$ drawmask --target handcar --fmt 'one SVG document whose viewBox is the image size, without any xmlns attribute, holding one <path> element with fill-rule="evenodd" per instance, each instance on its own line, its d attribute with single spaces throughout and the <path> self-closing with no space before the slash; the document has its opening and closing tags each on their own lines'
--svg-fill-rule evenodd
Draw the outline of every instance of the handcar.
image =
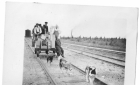
<svg viewBox="0 0 140 85">
<path fill-rule="evenodd" d="M 40 53 L 44 53 L 48 54 L 48 53 L 50 50 L 53 51 L 54 55 L 55 53 L 55 35 L 53 34 L 43 34 L 39 36 L 37 36 L 37 38 L 32 40 L 32 42 L 34 45 L 34 49 L 35 53 L 37 56 L 38 58 L 40 54 Z"/>
</svg>

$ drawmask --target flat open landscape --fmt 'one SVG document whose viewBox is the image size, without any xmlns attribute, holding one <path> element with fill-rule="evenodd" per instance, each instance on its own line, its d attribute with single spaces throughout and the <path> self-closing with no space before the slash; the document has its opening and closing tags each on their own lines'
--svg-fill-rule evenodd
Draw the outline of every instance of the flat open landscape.
<svg viewBox="0 0 140 85">
<path fill-rule="evenodd" d="M 96 47 L 101 48 L 114 50 L 121 51 L 125 51 L 126 49 L 126 39 L 125 38 L 119 39 L 121 38 L 93 38 L 83 37 L 84 38 L 79 37 L 81 38 L 77 37 L 72 38 L 70 37 L 62 37 L 61 41 L 67 43 L 75 44 L 87 46 L 92 47 Z"/>
</svg>

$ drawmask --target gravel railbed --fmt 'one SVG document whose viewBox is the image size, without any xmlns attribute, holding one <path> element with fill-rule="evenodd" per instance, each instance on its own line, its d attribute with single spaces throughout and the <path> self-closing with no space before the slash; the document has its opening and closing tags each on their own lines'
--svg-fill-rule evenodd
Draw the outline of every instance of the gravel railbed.
<svg viewBox="0 0 140 85">
<path fill-rule="evenodd" d="M 57 58 L 54 58 L 53 62 L 52 62 L 50 66 L 49 62 L 48 64 L 46 59 L 45 56 L 44 57 L 42 52 L 41 54 L 43 56 L 40 56 L 40 59 L 45 66 L 46 69 L 47 67 L 48 71 L 56 83 L 58 85 L 88 85 L 90 84 L 86 82 L 85 79 L 85 75 L 84 75 L 80 73 L 76 70 L 71 68 L 73 70 L 71 71 L 66 72 L 66 70 L 61 70 L 59 67 L 59 62 Z M 32 40 L 28 39 L 27 41 L 29 45 L 31 45 L 30 41 Z M 35 85 L 39 85 L 37 84 L 32 84 Z M 38 68 L 40 67 L 35 67 Z M 45 84 L 48 85 L 50 84 Z M 26 85 L 25 83 L 24 85 Z M 98 85 L 97 83 L 96 85 Z"/>
<path fill-rule="evenodd" d="M 95 47 L 108 49 L 113 50 L 123 51 L 127 50 L 123 47 L 115 46 L 105 45 L 99 44 L 95 44 L 90 41 L 85 41 L 87 40 L 83 41 L 78 41 L 80 42 L 76 41 L 70 40 L 61 39 L 62 42 L 64 42 L 68 43 L 81 45 L 86 46 Z M 100 42 L 99 41 L 99 43 L 100 43 Z"/>
<path fill-rule="evenodd" d="M 76 46 L 65 44 L 62 43 L 62 46 L 66 47 L 77 50 L 88 52 L 92 54 L 97 54 L 102 55 L 107 57 L 116 59 L 120 60 L 125 61 L 125 54 L 123 53 L 118 53 L 107 51 L 95 49 L 87 48 L 82 47 L 78 46 Z"/>
<path fill-rule="evenodd" d="M 109 85 L 124 85 L 124 71 L 125 69 L 121 67 L 107 63 L 106 62 L 94 59 L 81 54 L 78 54 L 74 52 L 66 50 L 67 49 L 63 49 L 65 50 L 65 55 L 67 60 L 81 69 L 84 70 L 87 65 L 92 65 L 96 67 L 97 69 L 97 78 L 98 78 L 102 81 L 108 84 Z"/>
<path fill-rule="evenodd" d="M 96 67 L 97 69 L 97 78 L 106 83 L 109 85 L 124 85 L 124 73 L 125 73 L 124 71 L 125 69 L 121 67 L 107 63 L 103 61 L 99 61 L 99 60 L 88 57 L 84 55 L 79 54 L 69 51 L 65 49 L 64 48 L 65 54 L 65 56 L 68 61 L 77 66 L 83 70 L 84 70 L 87 65 L 92 65 Z M 70 77 L 63 77 L 66 75 L 63 72 L 59 74 L 57 73 L 55 73 L 54 72 L 54 76 L 56 75 L 60 75 L 55 78 L 58 79 L 62 79 L 63 83 L 67 83 L 69 85 L 73 84 L 74 85 L 81 85 L 80 82 L 78 83 L 80 84 L 76 84 L 73 82 L 80 81 L 78 80 L 80 79 L 76 80 L 74 80 L 78 78 L 74 75 L 76 74 L 73 75 L 72 81 L 68 78 Z M 54 66 L 58 67 L 57 64 L 56 65 L 48 66 L 50 68 L 50 72 L 52 72 L 53 74 L 54 69 L 51 67 L 56 67 Z M 47 66 L 46 60 L 43 60 L 43 61 L 46 65 Z M 63 81 L 63 79 L 66 79 L 67 81 L 68 82 Z M 82 78 L 81 80 L 84 81 L 83 79 L 85 78 L 80 77 Z M 76 73 L 77 72 L 71 71 L 74 73 Z M 54 64 L 58 62 L 53 63 L 55 62 L 51 63 Z M 64 75 L 62 75 L 63 73 Z M 70 80 L 67 80 L 68 79 Z M 69 83 L 70 82 L 72 83 Z"/>
<path fill-rule="evenodd" d="M 23 84 L 21 85 L 51 85 L 50 81 L 48 79 L 44 74 L 44 72 L 37 61 L 36 60 L 32 52 L 28 46 L 26 45 L 28 44 L 25 44 L 24 53 L 24 66 L 23 70 L 24 68 L 23 75 Z"/>
</svg>

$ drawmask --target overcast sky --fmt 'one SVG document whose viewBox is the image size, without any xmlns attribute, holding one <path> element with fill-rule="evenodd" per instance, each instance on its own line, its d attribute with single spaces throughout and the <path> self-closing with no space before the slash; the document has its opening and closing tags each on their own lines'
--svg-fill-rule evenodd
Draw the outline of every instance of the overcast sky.
<svg viewBox="0 0 140 85">
<path fill-rule="evenodd" d="M 73 30 L 73 36 L 84 36 L 89 37 L 89 36 L 93 37 L 97 36 L 98 37 L 119 37 L 123 38 L 126 37 L 126 29 L 129 28 L 129 24 L 132 23 L 131 21 L 135 15 L 132 13 L 137 11 L 129 8 L 113 7 L 106 7 L 94 6 L 74 5 L 60 5 L 48 4 L 38 3 L 40 4 L 34 3 L 12 3 L 8 2 L 6 6 L 6 16 L 7 22 L 10 22 L 16 25 L 15 27 L 21 26 L 22 23 L 22 27 L 23 25 L 25 29 L 29 29 L 32 30 L 35 24 L 38 23 L 44 24 L 44 22 L 48 21 L 48 26 L 55 26 L 56 24 L 58 25 L 61 32 L 61 36 L 71 36 L 71 30 Z"/>
</svg>

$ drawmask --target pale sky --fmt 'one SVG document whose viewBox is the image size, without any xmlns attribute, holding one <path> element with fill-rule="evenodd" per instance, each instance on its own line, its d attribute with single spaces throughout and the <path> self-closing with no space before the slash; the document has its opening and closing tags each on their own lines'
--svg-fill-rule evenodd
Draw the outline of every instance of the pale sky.
<svg viewBox="0 0 140 85">
<path fill-rule="evenodd" d="M 6 13 L 8 21 L 15 24 L 16 26 L 17 27 L 22 24 L 22 26 L 26 26 L 23 28 L 32 30 L 35 24 L 38 23 L 44 24 L 44 22 L 48 21 L 48 26 L 55 26 L 56 24 L 58 25 L 61 32 L 61 36 L 71 36 L 71 30 L 73 30 L 73 36 L 77 37 L 78 36 L 84 36 L 89 37 L 89 36 L 93 37 L 97 36 L 98 37 L 122 37 L 122 38 L 126 37 L 126 29 L 130 27 L 129 26 L 128 24 L 132 23 L 131 21 L 135 15 L 132 13 L 136 11 L 131 8 L 112 7 L 108 7 L 94 6 L 74 5 L 61 5 L 47 4 L 39 3 L 41 4 L 31 3 L 7 3 L 6 10 L 8 10 Z"/>
</svg>

